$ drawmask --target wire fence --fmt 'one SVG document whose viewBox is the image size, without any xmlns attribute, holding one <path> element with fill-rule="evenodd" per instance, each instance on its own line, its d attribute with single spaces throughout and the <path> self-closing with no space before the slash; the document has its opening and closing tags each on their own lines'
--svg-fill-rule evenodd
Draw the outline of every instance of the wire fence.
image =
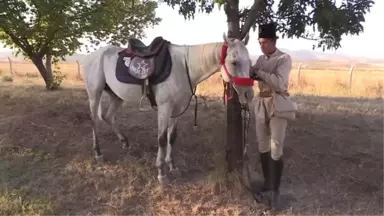
<svg viewBox="0 0 384 216">
<path fill-rule="evenodd" d="M 336 62 L 327 62 L 315 61 L 317 62 L 307 63 L 295 62 L 293 65 L 290 78 L 297 86 L 311 80 L 316 82 L 320 79 L 334 82 L 339 82 L 345 85 L 349 88 L 352 88 L 357 85 L 367 85 L 367 82 L 372 83 L 378 83 L 383 86 L 384 82 L 384 66 L 364 63 L 355 63 L 355 64 Z M 9 58 L 0 62 L 0 76 L 9 76 L 13 78 L 18 77 L 40 77 L 40 74 L 34 64 L 26 61 L 14 60 Z M 71 62 L 60 62 L 57 67 L 53 65 L 54 69 L 60 70 L 66 79 L 71 79 L 82 80 L 83 73 L 82 75 L 83 66 L 80 61 L 75 61 Z"/>
</svg>

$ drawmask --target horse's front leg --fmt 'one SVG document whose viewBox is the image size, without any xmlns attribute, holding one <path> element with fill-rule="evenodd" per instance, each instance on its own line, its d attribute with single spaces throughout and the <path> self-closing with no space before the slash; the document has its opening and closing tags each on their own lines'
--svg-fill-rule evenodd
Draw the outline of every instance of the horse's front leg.
<svg viewBox="0 0 384 216">
<path fill-rule="evenodd" d="M 177 118 L 170 118 L 168 122 L 167 137 L 167 150 L 166 154 L 165 161 L 168 165 L 171 173 L 176 176 L 180 175 L 178 168 L 175 166 L 173 156 L 173 150 L 174 144 L 176 140 L 177 136 Z"/>
<path fill-rule="evenodd" d="M 167 135 L 168 123 L 170 118 L 171 112 L 170 108 L 171 108 L 169 104 L 163 104 L 158 107 L 158 150 L 156 162 L 156 166 L 158 170 L 158 179 L 161 184 L 168 184 L 169 180 L 165 172 L 165 157 L 167 142 Z"/>
</svg>

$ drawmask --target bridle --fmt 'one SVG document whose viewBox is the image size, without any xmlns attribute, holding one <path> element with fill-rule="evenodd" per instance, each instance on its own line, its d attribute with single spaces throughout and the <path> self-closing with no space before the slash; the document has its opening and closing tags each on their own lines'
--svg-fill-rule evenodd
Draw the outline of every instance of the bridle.
<svg viewBox="0 0 384 216">
<path fill-rule="evenodd" d="M 226 101 L 232 99 L 232 88 L 233 84 L 244 86 L 253 86 L 254 84 L 254 80 L 250 78 L 240 77 L 231 75 L 228 70 L 225 64 L 225 60 L 227 56 L 228 45 L 225 41 L 222 47 L 220 58 L 220 65 L 223 67 L 226 74 L 229 80 L 229 82 L 225 82 L 223 79 L 224 85 L 224 94 L 223 98 L 224 102 L 225 105 Z M 196 89 L 197 88 L 193 89 L 189 72 L 189 67 L 188 67 L 186 57 L 185 62 L 185 66 L 188 80 L 191 91 L 192 94 L 187 106 L 184 111 L 177 115 L 172 115 L 171 118 L 174 118 L 182 115 L 188 108 L 191 100 L 194 95 L 195 99 L 195 107 L 194 124 L 194 128 L 198 127 L 197 126 L 197 100 Z M 229 98 L 226 93 L 228 87 L 231 92 Z M 241 109 L 245 109 L 244 105 Z"/>
<path fill-rule="evenodd" d="M 229 80 L 229 82 L 225 82 L 223 79 L 224 88 L 224 92 L 223 99 L 224 104 L 226 104 L 226 100 L 227 101 L 232 99 L 232 90 L 233 84 L 239 85 L 242 86 L 253 86 L 254 84 L 254 80 L 250 78 L 235 76 L 229 73 L 225 63 L 225 60 L 227 56 L 227 52 L 228 46 L 226 42 L 225 41 L 222 47 L 220 59 L 220 65 L 223 67 L 226 74 Z M 227 89 L 231 90 L 230 91 L 230 95 L 227 95 Z"/>
<path fill-rule="evenodd" d="M 227 54 L 228 45 L 224 42 L 222 48 L 220 60 L 220 64 L 223 68 L 230 82 L 225 82 L 223 78 L 224 90 L 223 101 L 225 106 L 227 100 L 232 100 L 232 88 L 234 84 L 242 86 L 254 86 L 254 79 L 250 78 L 235 76 L 231 75 L 228 70 L 225 64 L 225 61 Z M 248 105 L 241 105 L 242 127 L 242 135 L 243 161 L 246 165 L 246 173 L 248 182 L 250 182 L 250 173 L 248 165 L 249 159 L 247 153 L 248 144 L 247 139 L 250 117 L 250 111 Z M 253 194 L 253 191 L 251 187 L 246 185 L 243 179 L 240 178 L 243 185 L 247 190 Z M 227 93 L 228 88 L 230 92 L 230 96 Z"/>
</svg>

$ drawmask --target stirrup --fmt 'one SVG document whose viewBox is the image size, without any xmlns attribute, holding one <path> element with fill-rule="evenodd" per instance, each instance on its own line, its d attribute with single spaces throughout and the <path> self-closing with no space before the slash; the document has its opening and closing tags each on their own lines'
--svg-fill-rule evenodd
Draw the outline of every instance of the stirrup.
<svg viewBox="0 0 384 216">
<path fill-rule="evenodd" d="M 139 109 L 141 111 L 142 111 L 146 112 L 151 110 L 153 108 L 149 107 L 145 108 L 141 107 L 144 106 L 142 104 L 145 97 L 146 99 L 146 95 L 144 94 L 143 94 L 140 100 Z"/>
<path fill-rule="evenodd" d="M 149 83 L 148 79 L 145 79 L 143 86 L 142 85 L 143 89 L 142 96 L 140 100 L 139 109 L 141 111 L 146 111 L 144 112 L 151 110 L 151 107 L 147 108 L 143 108 L 142 105 L 144 98 L 147 97 L 148 97 L 147 94 L 148 89 L 147 88 L 149 84 Z M 149 103 L 150 104 L 151 104 L 149 99 L 147 98 Z"/>
</svg>

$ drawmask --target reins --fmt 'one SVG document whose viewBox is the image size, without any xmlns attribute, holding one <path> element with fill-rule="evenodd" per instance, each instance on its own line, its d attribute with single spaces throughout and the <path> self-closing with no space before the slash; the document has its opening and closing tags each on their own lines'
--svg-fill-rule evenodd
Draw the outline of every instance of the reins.
<svg viewBox="0 0 384 216">
<path fill-rule="evenodd" d="M 227 54 L 228 46 L 226 42 L 225 41 L 221 49 L 220 61 L 220 65 L 223 67 L 226 74 L 229 80 L 229 82 L 227 82 L 223 81 L 224 85 L 224 94 L 223 96 L 224 106 L 228 100 L 232 99 L 232 92 L 233 84 L 239 85 L 242 86 L 253 86 L 254 84 L 254 80 L 250 78 L 246 77 L 244 77 L 234 76 L 230 74 L 226 66 L 225 61 Z M 190 76 L 189 68 L 187 62 L 189 52 L 187 52 L 187 57 L 185 57 L 185 64 L 186 72 L 190 89 L 192 94 L 185 109 L 179 114 L 175 116 L 171 116 L 171 118 L 179 117 L 180 116 L 185 113 L 189 106 L 193 96 L 195 98 L 194 121 L 194 128 L 198 127 L 197 126 L 197 101 L 196 88 L 193 88 Z M 242 106 L 242 110 L 245 110 L 248 114 L 249 117 L 249 108 L 244 106 Z M 226 90 L 229 89 L 231 95 L 227 95 Z M 246 135 L 243 134 L 243 143 Z M 244 133 L 245 129 L 244 127 L 243 129 L 243 133 Z M 243 122 L 245 122 L 244 120 L 243 118 Z M 245 145 L 244 143 L 242 144 Z"/>
<path fill-rule="evenodd" d="M 225 42 L 222 48 L 222 54 L 220 59 L 220 63 L 223 67 L 226 74 L 230 82 L 226 82 L 223 80 L 224 87 L 223 100 L 224 106 L 227 101 L 232 99 L 233 95 L 233 84 L 241 86 L 254 86 L 254 80 L 250 78 L 246 77 L 240 77 L 231 75 L 226 67 L 225 62 L 228 47 Z M 243 158 L 242 163 L 242 167 L 246 166 L 246 173 L 248 182 L 250 182 L 250 175 L 248 163 L 249 159 L 247 154 L 247 150 L 248 144 L 247 139 L 249 127 L 250 113 L 248 105 L 241 105 L 242 125 L 242 144 L 243 152 L 242 156 Z M 242 178 L 240 178 L 241 183 L 247 190 L 253 194 L 255 192 L 250 187 L 246 185 L 243 179 L 244 175 L 242 175 Z M 229 90 L 230 95 L 227 94 L 227 90 Z"/>
<path fill-rule="evenodd" d="M 243 167 L 246 166 L 246 173 L 248 182 L 250 182 L 250 173 L 248 164 L 249 160 L 247 153 L 248 143 L 247 139 L 248 135 L 249 125 L 250 118 L 250 114 L 249 107 L 245 105 L 241 105 L 242 126 L 242 141 L 243 155 L 242 153 L 243 161 Z M 244 178 L 240 178 L 241 182 L 246 189 L 250 192 L 252 193 L 254 192 L 250 187 L 246 185 L 243 179 Z"/>
<path fill-rule="evenodd" d="M 188 109 L 193 96 L 195 97 L 195 101 L 194 124 L 194 128 L 198 127 L 197 126 L 197 95 L 195 93 L 197 88 L 193 88 L 190 76 L 188 64 L 187 66 L 187 58 L 185 58 L 185 66 L 188 80 L 190 88 L 192 94 L 184 111 L 179 114 L 175 116 L 171 116 L 171 118 L 179 117 L 180 116 L 185 113 L 187 109 Z M 187 57 L 189 53 L 190 52 L 187 52 Z"/>
<path fill-rule="evenodd" d="M 227 51 L 228 47 L 226 43 L 223 43 L 220 59 L 220 64 L 224 69 L 225 72 L 229 79 L 229 82 L 223 81 L 224 87 L 224 91 L 223 100 L 225 105 L 227 101 L 232 99 L 232 90 L 233 84 L 244 86 L 254 86 L 254 80 L 250 78 L 243 77 L 233 76 L 229 73 L 227 68 L 225 64 L 225 59 L 227 55 Z M 250 111 L 248 105 L 241 105 L 242 125 L 242 141 L 243 155 L 242 153 L 243 161 L 243 168 L 246 164 L 246 173 L 248 182 L 250 182 L 250 173 L 248 163 L 249 159 L 247 153 L 248 144 L 247 139 L 249 127 L 250 115 Z M 189 68 L 187 62 L 187 56 L 185 59 L 185 64 L 186 72 L 190 89 L 192 94 L 184 111 L 176 116 L 170 116 L 173 118 L 180 116 L 188 109 L 193 96 L 195 98 L 195 108 L 194 123 L 194 127 L 197 127 L 197 101 L 196 88 L 193 88 L 190 76 Z M 247 186 L 245 183 L 242 174 L 241 182 L 246 189 L 253 194 L 254 192 L 251 187 Z M 230 95 L 226 94 L 228 88 L 230 91 Z M 188 51 L 187 54 L 188 57 Z"/>
</svg>

